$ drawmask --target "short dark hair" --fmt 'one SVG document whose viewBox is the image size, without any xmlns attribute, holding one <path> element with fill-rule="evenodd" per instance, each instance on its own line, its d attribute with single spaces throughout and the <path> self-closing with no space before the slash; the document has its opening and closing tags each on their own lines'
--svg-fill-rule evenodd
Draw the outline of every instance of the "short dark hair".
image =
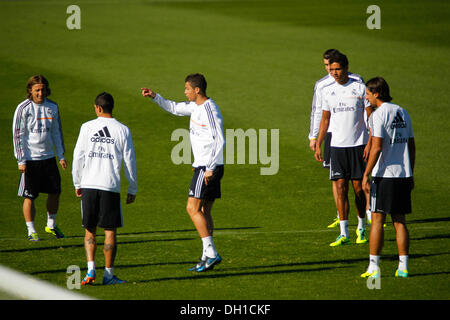
<svg viewBox="0 0 450 320">
<path fill-rule="evenodd" d="M 348 67 L 348 60 L 345 54 L 338 52 L 336 53 L 330 57 L 329 63 L 331 64 L 334 63 L 339 63 L 341 67 L 345 69 L 346 68 Z"/>
<path fill-rule="evenodd" d="M 114 107 L 114 100 L 112 96 L 112 95 L 106 92 L 103 92 L 98 95 L 97 96 L 95 100 L 95 105 L 103 107 L 102 108 L 104 113 L 108 113 L 112 114 L 112 111 Z"/>
<path fill-rule="evenodd" d="M 195 88 L 200 88 L 201 91 L 204 96 L 206 96 L 207 83 L 205 78 L 202 74 L 196 73 L 194 74 L 190 74 L 185 78 L 185 82 L 189 82 L 192 87 Z"/>
<path fill-rule="evenodd" d="M 29 100 L 32 96 L 31 91 L 33 86 L 37 84 L 44 84 L 46 97 L 50 96 L 51 92 L 50 88 L 49 87 L 49 83 L 47 79 L 42 75 L 34 75 L 36 76 L 32 76 L 28 81 L 26 86 L 27 90 L 27 97 Z"/>
<path fill-rule="evenodd" d="M 389 102 L 393 99 L 390 95 L 390 90 L 388 85 L 384 78 L 380 77 L 374 77 L 366 82 L 366 88 L 372 93 L 377 93 L 379 94 L 378 99 L 384 102 Z"/>
<path fill-rule="evenodd" d="M 326 50 L 323 54 L 323 59 L 329 60 L 327 59 L 329 59 L 333 56 L 339 53 L 341 53 L 336 49 L 330 49 Z"/>
</svg>

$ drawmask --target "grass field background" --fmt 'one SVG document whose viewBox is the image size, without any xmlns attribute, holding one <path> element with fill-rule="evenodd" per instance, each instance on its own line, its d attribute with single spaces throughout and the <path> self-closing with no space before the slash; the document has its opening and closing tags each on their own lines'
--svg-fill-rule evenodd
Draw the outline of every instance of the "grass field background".
<svg viewBox="0 0 450 320">
<path fill-rule="evenodd" d="M 99 92 L 106 91 L 114 95 L 116 106 L 113 115 L 131 129 L 135 145 L 138 168 L 138 192 L 136 203 L 124 206 L 124 226 L 118 233 L 119 244 L 115 272 L 130 283 L 120 286 L 93 286 L 80 289 L 81 293 L 104 299 L 449 299 L 450 260 L 449 169 L 448 79 L 450 46 L 448 34 L 450 9 L 447 1 L 377 1 L 381 11 L 381 30 L 369 30 L 366 26 L 368 1 L 59 1 L 0 1 L 0 122 L 2 130 L 0 156 L 4 160 L 0 169 L 0 263 L 65 287 L 67 266 L 80 265 L 83 277 L 86 269 L 79 201 L 74 194 L 71 173 L 72 152 L 82 123 L 95 117 L 92 101 Z M 369 246 L 353 244 L 342 248 L 331 248 L 327 245 L 337 237 L 338 229 L 326 229 L 335 213 L 328 174 L 314 158 L 308 146 L 309 115 L 314 82 L 325 74 L 321 59 L 322 52 L 335 47 L 348 55 L 351 72 L 360 74 L 366 79 L 380 75 L 387 79 L 395 102 L 408 110 L 412 118 L 417 148 L 413 213 L 408 217 L 411 240 L 409 279 L 393 278 L 398 263 L 394 226 L 387 225 L 382 260 L 381 290 L 368 290 L 365 280 L 359 277 L 368 265 Z M 215 243 L 224 260 L 214 271 L 201 274 L 186 271 L 200 257 L 201 243 L 185 210 L 188 185 L 192 174 L 189 165 L 174 165 L 169 155 L 176 142 L 169 140 L 174 129 L 188 127 L 188 118 L 171 116 L 140 95 L 140 87 L 147 86 L 173 100 L 184 100 L 184 76 L 194 72 L 204 73 L 208 81 L 208 94 L 221 108 L 225 129 L 280 129 L 280 167 L 277 175 L 260 176 L 261 165 L 226 165 L 221 199 L 214 204 Z M 69 169 L 61 173 L 63 190 L 57 222 L 68 238 L 57 240 L 45 235 L 45 194 L 36 199 L 36 225 L 42 241 L 33 244 L 27 241 L 21 201 L 16 195 L 19 175 L 13 152 L 11 126 L 15 106 L 24 99 L 26 79 L 35 74 L 43 74 L 49 79 L 53 100 L 59 103 Z M 81 30 L 68 30 L 66 7 L 75 3 L 81 7 Z M 100 282 L 103 275 L 103 252 L 100 244 L 96 261 Z M 353 236 L 356 226 L 356 212 L 351 194 L 350 231 Z M 104 241 L 99 230 L 99 243 Z"/>
</svg>

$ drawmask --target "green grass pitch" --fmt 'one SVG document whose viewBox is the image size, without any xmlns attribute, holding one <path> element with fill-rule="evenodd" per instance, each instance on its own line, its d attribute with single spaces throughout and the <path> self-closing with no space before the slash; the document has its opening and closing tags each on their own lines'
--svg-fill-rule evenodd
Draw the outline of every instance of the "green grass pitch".
<svg viewBox="0 0 450 320">
<path fill-rule="evenodd" d="M 80 289 L 81 293 L 100 299 L 198 300 L 219 299 L 449 299 L 450 262 L 449 165 L 448 79 L 450 47 L 448 34 L 450 9 L 446 1 L 377 1 L 381 11 L 381 30 L 369 30 L 366 25 L 368 1 L 101 1 L 46 1 L 0 1 L 0 121 L 1 125 L 0 210 L 0 263 L 65 288 L 68 265 L 79 265 L 84 275 L 86 268 L 79 200 L 75 197 L 71 174 L 72 152 L 82 123 L 95 117 L 93 103 L 95 96 L 102 91 L 110 92 L 116 100 L 115 117 L 130 127 L 135 145 L 138 168 L 138 194 L 135 204 L 123 205 L 125 226 L 118 231 L 118 251 L 114 273 L 130 283 L 118 286 L 96 285 Z M 353 244 L 342 248 L 331 248 L 327 245 L 337 237 L 339 231 L 326 229 L 335 213 L 328 174 L 314 158 L 308 146 L 309 115 L 314 82 L 325 74 L 320 55 L 328 48 L 337 48 L 349 56 L 351 70 L 367 79 L 380 75 L 387 79 L 395 102 L 408 110 L 412 118 L 417 147 L 413 212 L 408 218 L 411 239 L 409 279 L 396 279 L 393 275 L 397 265 L 397 252 L 393 225 L 387 225 L 382 260 L 381 290 L 369 290 L 360 275 L 367 268 L 369 246 Z M 271 176 L 260 176 L 261 164 L 226 165 L 221 199 L 214 204 L 215 243 L 224 260 L 214 271 L 196 275 L 186 270 L 199 259 L 201 243 L 185 210 L 191 172 L 189 164 L 173 165 L 170 154 L 177 142 L 169 139 L 176 128 L 188 128 L 188 119 L 171 116 L 140 95 L 140 87 L 147 86 L 174 100 L 184 100 L 184 76 L 195 71 L 206 74 L 209 94 L 221 108 L 225 129 L 279 129 L 279 172 Z M 36 224 L 42 241 L 33 244 L 27 241 L 20 199 L 16 196 L 19 176 L 13 152 L 11 128 L 14 109 L 25 97 L 25 82 L 33 74 L 44 74 L 50 81 L 52 97 L 60 106 L 69 168 L 62 175 L 63 192 L 57 222 L 68 238 L 57 240 L 45 235 L 45 194 L 36 200 L 37 213 Z M 66 27 L 67 7 L 75 3 L 81 8 L 81 30 L 70 30 Z M 96 262 L 100 282 L 103 275 L 103 251 L 99 244 Z M 356 215 L 351 194 L 350 231 L 354 235 Z M 103 243 L 102 231 L 98 242 Z"/>
</svg>

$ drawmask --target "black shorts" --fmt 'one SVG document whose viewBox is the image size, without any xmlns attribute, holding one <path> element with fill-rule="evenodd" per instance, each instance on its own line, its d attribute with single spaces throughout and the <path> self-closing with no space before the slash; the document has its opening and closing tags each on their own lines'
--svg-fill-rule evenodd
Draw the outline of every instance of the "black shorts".
<svg viewBox="0 0 450 320">
<path fill-rule="evenodd" d="M 120 200 L 120 193 L 106 191 L 95 189 L 82 189 L 81 207 L 82 219 L 82 224 L 83 228 L 88 228 L 99 227 L 107 229 L 112 229 L 124 226 L 123 225 L 122 212 Z"/>
<path fill-rule="evenodd" d="M 324 140 L 323 159 L 323 167 L 327 169 L 331 168 L 330 167 L 330 146 L 331 142 L 332 134 L 331 132 L 327 132 Z"/>
<path fill-rule="evenodd" d="M 362 179 L 365 170 L 366 164 L 363 158 L 363 156 L 365 145 L 360 146 L 352 147 L 345 148 L 333 147 L 330 148 L 331 159 L 330 164 L 330 180 L 346 179 L 349 180 L 357 180 Z"/>
<path fill-rule="evenodd" d="M 389 214 L 407 214 L 412 212 L 411 205 L 411 194 L 413 182 L 412 178 L 386 178 L 374 177 L 371 182 L 370 197 L 370 210 L 373 212 Z"/>
<path fill-rule="evenodd" d="M 34 200 L 38 197 L 39 193 L 56 194 L 61 194 L 61 179 L 55 158 L 51 158 L 44 160 L 30 160 L 26 161 L 26 172 L 21 174 L 18 190 L 18 196 Z"/>
<path fill-rule="evenodd" d="M 221 183 L 220 183 L 224 173 L 224 166 L 222 165 L 216 167 L 213 172 L 213 177 L 206 186 L 204 179 L 204 175 L 206 168 L 203 166 L 194 168 L 194 173 L 191 182 L 189 190 L 188 196 L 200 199 L 213 200 L 221 197 Z"/>
</svg>

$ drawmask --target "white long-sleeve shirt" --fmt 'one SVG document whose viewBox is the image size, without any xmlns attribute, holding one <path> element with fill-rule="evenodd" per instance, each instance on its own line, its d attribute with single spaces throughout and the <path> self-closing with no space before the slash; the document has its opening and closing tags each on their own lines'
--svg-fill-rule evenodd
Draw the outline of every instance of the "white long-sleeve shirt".
<svg viewBox="0 0 450 320">
<path fill-rule="evenodd" d="M 58 104 L 46 98 L 42 104 L 35 104 L 32 100 L 26 99 L 19 104 L 16 109 L 14 115 L 12 128 L 13 132 L 14 153 L 17 160 L 18 164 L 25 164 L 27 160 L 45 160 L 55 157 L 54 146 L 58 159 L 63 161 L 65 149 L 58 106 Z"/>
<path fill-rule="evenodd" d="M 163 109 L 172 114 L 179 116 L 190 116 L 190 138 L 194 159 L 193 167 L 205 166 L 207 170 L 214 170 L 216 166 L 224 164 L 223 153 L 225 142 L 223 131 L 223 120 L 219 108 L 212 99 L 208 99 L 203 104 L 198 105 L 194 102 L 182 102 L 178 103 L 173 101 L 164 99 L 161 95 L 156 94 L 154 101 Z"/>
<path fill-rule="evenodd" d="M 76 189 L 89 188 L 120 193 L 120 181 L 121 165 L 123 160 L 124 166 L 124 173 L 129 183 L 128 193 L 135 195 L 137 191 L 137 180 L 136 161 L 133 142 L 129 128 L 113 118 L 97 117 L 99 118 L 84 123 L 81 127 L 78 139 L 74 150 L 72 175 L 74 185 Z"/>
</svg>

